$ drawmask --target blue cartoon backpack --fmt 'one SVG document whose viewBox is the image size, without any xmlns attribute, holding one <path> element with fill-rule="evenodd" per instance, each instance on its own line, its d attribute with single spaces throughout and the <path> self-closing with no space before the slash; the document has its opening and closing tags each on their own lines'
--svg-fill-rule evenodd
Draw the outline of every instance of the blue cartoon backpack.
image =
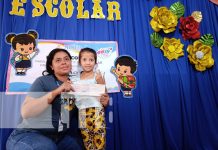
<svg viewBox="0 0 218 150">
<path fill-rule="evenodd" d="M 20 54 L 18 52 L 14 52 L 12 58 L 10 60 L 11 65 L 15 68 L 15 64 L 18 62 L 22 61 L 22 59 L 21 59 L 17 61 L 15 61 L 16 56 Z"/>
</svg>

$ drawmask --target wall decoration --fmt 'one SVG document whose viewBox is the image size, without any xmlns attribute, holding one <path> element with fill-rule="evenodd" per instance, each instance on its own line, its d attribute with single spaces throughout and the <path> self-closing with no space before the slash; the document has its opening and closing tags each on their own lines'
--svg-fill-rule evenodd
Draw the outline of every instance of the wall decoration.
<svg viewBox="0 0 218 150">
<path fill-rule="evenodd" d="M 37 44 L 37 48 L 41 51 L 36 55 L 32 61 L 32 66 L 28 71 L 26 75 L 27 76 L 20 75 L 16 75 L 15 71 L 12 66 L 13 65 L 9 65 L 8 70 L 7 78 L 6 89 L 7 94 L 25 94 L 29 89 L 34 80 L 38 77 L 42 75 L 42 73 L 45 69 L 46 60 L 46 56 L 50 53 L 49 52 L 55 48 L 63 48 L 67 50 L 68 50 L 72 57 L 72 71 L 71 78 L 72 80 L 78 78 L 80 70 L 82 69 L 78 66 L 78 58 L 79 52 L 82 48 L 86 47 L 90 47 L 96 50 L 97 55 L 98 59 L 98 66 L 97 70 L 100 70 L 104 75 L 106 81 L 106 86 L 108 93 L 120 92 L 115 76 L 110 72 L 111 67 L 114 63 L 114 61 L 118 56 L 118 49 L 117 42 L 113 41 L 83 41 L 61 40 L 45 40 L 39 39 Z M 11 57 L 13 58 L 12 54 Z"/>
<path fill-rule="evenodd" d="M 172 38 L 165 38 L 161 37 L 158 33 L 154 32 L 156 33 L 151 34 L 151 38 L 152 44 L 153 45 L 158 48 L 160 48 L 163 52 L 165 57 L 169 59 L 168 60 L 178 59 L 179 57 L 184 56 L 184 52 L 183 49 L 184 45 L 181 43 L 180 39 Z"/>
<path fill-rule="evenodd" d="M 180 2 L 176 2 L 170 6 L 170 9 L 167 9 L 167 7 L 155 7 L 150 11 L 150 16 L 153 17 L 150 23 L 152 28 L 155 32 L 150 35 L 151 42 L 154 47 L 159 48 L 163 51 L 164 56 L 170 61 L 174 59 L 178 59 L 180 57 L 185 55 L 183 50 L 184 44 L 181 43 L 180 39 L 166 37 L 162 37 L 158 32 L 162 30 L 166 34 L 172 32 L 176 30 L 177 22 L 176 18 L 180 20 L 180 24 L 179 28 L 182 34 L 183 40 L 195 40 L 193 44 L 194 45 L 190 44 L 187 48 L 189 62 L 194 65 L 197 71 L 204 71 L 209 68 L 211 68 L 214 64 L 214 60 L 212 56 L 212 46 L 214 42 L 213 36 L 210 34 L 203 35 L 202 37 L 199 29 L 200 23 L 203 19 L 201 11 L 193 11 L 191 15 L 187 17 L 182 17 L 184 13 L 184 6 Z"/>
<path fill-rule="evenodd" d="M 13 33 L 10 33 L 6 35 L 6 42 L 12 45 L 13 56 L 11 58 L 11 65 L 15 68 L 16 72 L 15 74 L 18 75 L 26 75 L 27 70 L 32 67 L 31 63 L 31 59 L 38 53 L 38 49 L 36 47 L 36 40 L 38 37 L 38 33 L 35 31 L 31 30 L 26 33 L 17 34 L 17 35 Z"/>
<path fill-rule="evenodd" d="M 169 10 L 166 6 L 164 6 L 159 8 L 155 6 L 152 10 L 151 9 L 150 16 L 152 17 L 152 21 L 151 19 L 150 24 L 152 28 L 155 32 L 160 32 L 158 31 L 163 30 L 164 33 L 170 33 L 174 31 L 175 31 L 176 27 L 178 23 L 178 18 L 180 18 L 184 13 L 184 6 L 179 2 L 172 4 Z"/>
<path fill-rule="evenodd" d="M 115 76 L 117 80 L 121 87 L 122 93 L 123 91 L 123 96 L 126 98 L 131 98 L 133 97 L 132 90 L 136 88 L 136 77 L 134 75 L 137 69 L 137 62 L 130 56 L 120 56 L 115 60 L 114 65 L 116 67 L 112 67 L 111 70 L 111 71 Z"/>
<path fill-rule="evenodd" d="M 202 36 L 200 40 L 198 40 L 194 41 L 193 45 L 189 45 L 187 49 L 188 54 L 188 58 L 190 62 L 190 63 L 194 65 L 196 70 L 200 71 L 204 71 L 208 68 L 211 68 L 214 64 L 214 60 L 212 56 L 212 46 L 214 43 L 213 36 L 211 34 L 207 34 L 207 35 Z"/>
</svg>

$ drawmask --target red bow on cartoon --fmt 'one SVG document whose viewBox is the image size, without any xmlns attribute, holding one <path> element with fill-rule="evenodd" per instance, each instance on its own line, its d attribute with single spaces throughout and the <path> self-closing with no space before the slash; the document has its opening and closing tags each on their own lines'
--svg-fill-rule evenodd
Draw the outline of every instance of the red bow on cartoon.
<svg viewBox="0 0 218 150">
<path fill-rule="evenodd" d="M 218 5 L 218 0 L 210 0 L 211 2 L 217 5 Z"/>
</svg>

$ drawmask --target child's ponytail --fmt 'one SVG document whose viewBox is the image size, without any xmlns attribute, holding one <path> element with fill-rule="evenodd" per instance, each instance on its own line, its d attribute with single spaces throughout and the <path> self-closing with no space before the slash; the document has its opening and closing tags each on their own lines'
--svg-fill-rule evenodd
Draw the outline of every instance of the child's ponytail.
<svg viewBox="0 0 218 150">
<path fill-rule="evenodd" d="M 38 33 L 34 31 L 30 30 L 29 32 L 28 30 L 28 35 L 32 36 L 35 40 L 36 39 L 38 38 Z"/>
<path fill-rule="evenodd" d="M 16 34 L 8 34 L 6 37 L 6 42 L 8 43 L 12 43 L 14 38 L 15 38 Z"/>
</svg>

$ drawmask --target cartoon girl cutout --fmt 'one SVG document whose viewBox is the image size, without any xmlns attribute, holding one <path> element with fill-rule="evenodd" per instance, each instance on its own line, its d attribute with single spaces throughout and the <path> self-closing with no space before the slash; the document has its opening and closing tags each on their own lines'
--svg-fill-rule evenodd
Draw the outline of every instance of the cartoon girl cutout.
<svg viewBox="0 0 218 150">
<path fill-rule="evenodd" d="M 119 56 L 115 61 L 115 68 L 113 67 L 111 68 L 111 72 L 114 74 L 117 79 L 118 83 L 120 84 L 123 95 L 125 98 L 129 98 L 133 97 L 132 95 L 132 91 L 135 87 L 136 89 L 136 79 L 134 75 L 133 75 L 136 71 L 137 67 L 137 63 L 132 57 L 128 56 Z"/>
<path fill-rule="evenodd" d="M 14 51 L 14 53 L 11 59 L 11 64 L 16 70 L 16 75 L 25 75 L 27 70 L 27 69 L 31 67 L 31 59 L 38 53 L 38 49 L 36 47 L 36 40 L 38 37 L 38 33 L 35 31 L 28 31 L 28 33 L 16 34 L 11 33 L 6 36 L 6 39 L 7 43 L 11 44 Z"/>
</svg>

